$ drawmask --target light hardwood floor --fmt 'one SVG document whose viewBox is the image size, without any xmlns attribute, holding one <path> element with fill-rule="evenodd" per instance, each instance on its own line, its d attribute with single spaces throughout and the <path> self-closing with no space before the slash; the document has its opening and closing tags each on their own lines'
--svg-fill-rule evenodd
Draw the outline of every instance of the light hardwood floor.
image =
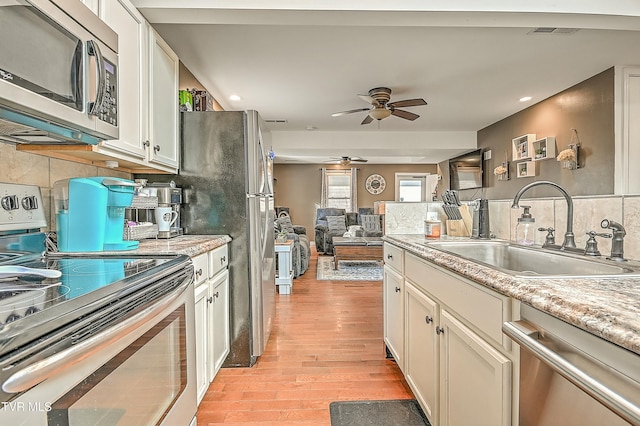
<svg viewBox="0 0 640 426">
<path fill-rule="evenodd" d="M 382 282 L 316 281 L 317 254 L 313 251 L 309 269 L 305 274 L 295 280 L 292 295 L 277 295 L 275 324 L 265 352 L 252 368 L 224 368 L 220 370 L 200 405 L 197 415 L 198 426 L 219 424 L 244 425 L 330 425 L 329 405 L 332 401 L 363 400 L 384 400 L 414 398 L 395 361 L 385 359 L 385 347 L 383 341 L 382 306 Z"/>
</svg>

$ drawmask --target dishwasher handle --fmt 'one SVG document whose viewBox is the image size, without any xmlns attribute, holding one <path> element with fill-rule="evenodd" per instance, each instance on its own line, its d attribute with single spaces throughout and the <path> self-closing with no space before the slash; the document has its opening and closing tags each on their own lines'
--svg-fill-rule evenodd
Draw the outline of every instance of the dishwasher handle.
<svg viewBox="0 0 640 426">
<path fill-rule="evenodd" d="M 565 378 L 616 414 L 632 424 L 640 424 L 640 408 L 624 396 L 574 364 L 539 340 L 540 332 L 535 326 L 526 321 L 503 322 L 502 331 L 523 348 L 529 350 L 535 356 Z M 585 363 L 590 363 L 596 368 L 596 363 L 585 356 L 578 349 L 574 348 L 576 352 L 573 354 L 581 357 Z M 612 370 L 609 373 L 616 376 L 618 380 L 628 383 L 633 380 Z M 545 339 L 551 340 L 547 335 Z M 570 345 L 563 341 L 564 345 Z"/>
</svg>

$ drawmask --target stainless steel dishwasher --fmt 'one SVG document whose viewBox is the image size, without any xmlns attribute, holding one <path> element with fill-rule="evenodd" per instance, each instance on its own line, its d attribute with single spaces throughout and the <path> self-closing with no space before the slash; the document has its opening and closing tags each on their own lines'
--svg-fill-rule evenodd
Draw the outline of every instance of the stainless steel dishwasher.
<svg viewBox="0 0 640 426">
<path fill-rule="evenodd" d="M 520 371 L 519 414 L 520 426 L 575 425 L 585 426 L 594 425 L 640 425 L 640 355 L 627 350 L 531 307 L 523 304 L 521 308 L 521 321 L 503 323 L 503 332 L 514 340 L 520 347 Z"/>
</svg>

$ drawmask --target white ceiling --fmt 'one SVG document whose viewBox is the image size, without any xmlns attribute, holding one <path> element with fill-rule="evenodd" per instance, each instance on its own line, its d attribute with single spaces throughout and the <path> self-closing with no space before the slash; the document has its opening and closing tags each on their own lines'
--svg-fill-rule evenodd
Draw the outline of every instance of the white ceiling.
<svg viewBox="0 0 640 426">
<path fill-rule="evenodd" d="M 468 1 L 372 0 L 209 0 L 205 9 L 201 0 L 132 0 L 179 56 L 184 64 L 227 110 L 255 109 L 267 120 L 287 120 L 280 124 L 270 124 L 277 162 L 323 162 L 331 157 L 347 155 L 367 158 L 370 163 L 436 163 L 476 147 L 476 131 L 615 65 L 640 65 L 640 2 L 620 0 L 606 2 L 591 0 L 542 1 L 502 0 Z M 394 116 L 362 127 L 365 112 L 332 118 L 332 112 L 368 107 L 358 96 L 379 85 L 393 89 L 391 101 L 422 97 L 429 105 L 406 109 L 422 116 L 412 123 Z M 580 28 L 572 34 L 529 34 L 536 27 Z M 241 101 L 229 101 L 230 94 L 241 95 Z M 518 102 L 522 96 L 533 96 L 529 103 Z"/>
</svg>

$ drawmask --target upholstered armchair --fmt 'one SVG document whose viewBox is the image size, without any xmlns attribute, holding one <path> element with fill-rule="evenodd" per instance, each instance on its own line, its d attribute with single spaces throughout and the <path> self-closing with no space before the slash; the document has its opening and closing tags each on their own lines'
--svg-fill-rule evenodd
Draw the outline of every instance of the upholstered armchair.
<svg viewBox="0 0 640 426">
<path fill-rule="evenodd" d="M 314 228 L 315 232 L 315 245 L 318 253 L 333 254 L 333 247 L 332 240 L 333 236 L 342 236 L 347 230 L 346 219 L 347 215 L 345 209 L 329 208 L 319 208 L 316 212 L 316 219 Z M 341 223 L 335 220 L 332 220 L 332 228 L 329 227 L 329 218 L 343 218 Z"/>
<path fill-rule="evenodd" d="M 289 215 L 277 218 L 275 222 L 275 231 L 277 235 L 282 230 L 285 230 L 287 239 L 295 241 L 292 250 L 292 265 L 294 277 L 298 277 L 306 272 L 309 266 L 311 250 L 310 247 L 310 242 L 306 233 L 306 229 L 304 226 L 292 224 Z"/>
</svg>

